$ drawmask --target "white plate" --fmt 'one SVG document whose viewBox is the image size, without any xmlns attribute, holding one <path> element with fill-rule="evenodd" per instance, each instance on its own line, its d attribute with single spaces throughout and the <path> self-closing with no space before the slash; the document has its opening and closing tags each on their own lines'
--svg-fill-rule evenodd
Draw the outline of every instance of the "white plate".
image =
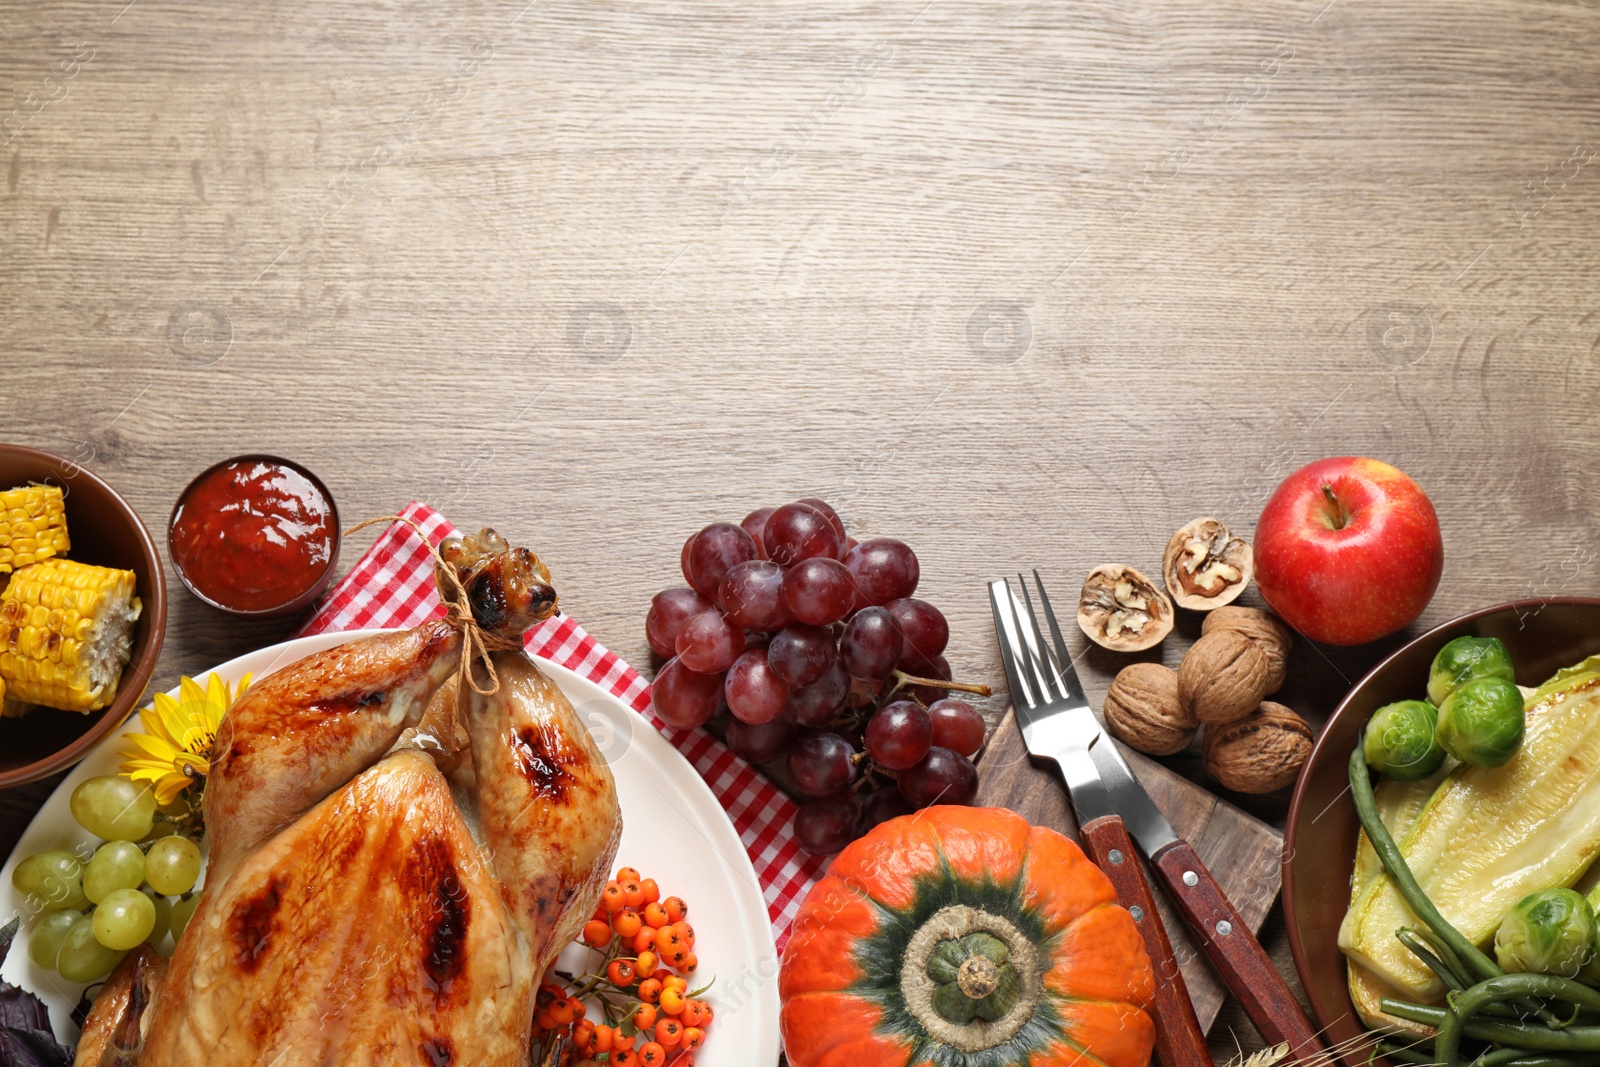
<svg viewBox="0 0 1600 1067">
<path fill-rule="evenodd" d="M 778 1062 L 778 961 L 761 888 L 734 827 L 708 787 L 685 758 L 641 717 L 594 684 L 564 668 L 542 660 L 539 666 L 559 685 L 586 723 L 615 774 L 625 824 L 617 863 L 629 865 L 658 880 L 664 894 L 682 896 L 689 903 L 700 963 L 694 985 L 717 979 L 707 998 L 717 1013 L 705 1046 L 695 1059 L 701 1067 L 747 1067 Z M 70 1016 L 84 989 L 32 965 L 27 953 L 28 928 L 34 918 L 11 883 L 11 872 L 18 860 L 49 848 L 73 848 L 98 842 L 78 826 L 69 811 L 72 790 L 88 777 L 117 773 L 121 737 L 143 729 L 136 714 L 77 765 L 39 811 L 0 872 L 0 916 L 23 915 L 23 926 L 0 975 L 36 993 L 47 1004 L 57 1037 L 70 1042 L 78 1037 Z M 382 631 L 368 630 L 305 637 L 246 654 L 214 669 L 229 684 L 248 672 L 260 677 L 315 652 Z"/>
</svg>

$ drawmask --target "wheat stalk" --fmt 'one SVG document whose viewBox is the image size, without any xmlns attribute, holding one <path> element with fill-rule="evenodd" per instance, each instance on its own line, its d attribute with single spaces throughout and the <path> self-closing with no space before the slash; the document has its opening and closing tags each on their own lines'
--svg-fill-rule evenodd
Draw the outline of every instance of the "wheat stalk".
<svg viewBox="0 0 1600 1067">
<path fill-rule="evenodd" d="M 1246 1057 L 1237 1057 L 1228 1067 L 1274 1067 L 1288 1055 L 1290 1048 L 1289 1043 L 1285 1042 L 1277 1045 L 1260 1049 Z"/>
<path fill-rule="evenodd" d="M 1298 1067 L 1337 1067 L 1342 1057 L 1349 1053 L 1363 1054 L 1373 1049 L 1381 1039 L 1379 1034 L 1363 1033 L 1320 1051 L 1315 1055 L 1297 1060 Z M 1274 1067 L 1290 1058 L 1290 1045 L 1285 1042 L 1246 1055 L 1242 1051 L 1228 1063 L 1225 1067 Z"/>
</svg>

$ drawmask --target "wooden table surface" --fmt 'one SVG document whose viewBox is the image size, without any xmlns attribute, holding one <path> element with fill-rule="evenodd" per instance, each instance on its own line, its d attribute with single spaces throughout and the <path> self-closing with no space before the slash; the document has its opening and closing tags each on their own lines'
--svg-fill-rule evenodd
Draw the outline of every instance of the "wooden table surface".
<svg viewBox="0 0 1600 1067">
<path fill-rule="evenodd" d="M 806 494 L 828 497 L 858 534 L 903 536 L 921 555 L 924 592 L 950 615 L 958 674 L 999 680 L 983 580 L 1034 565 L 1064 591 L 1104 561 L 1152 567 L 1176 526 L 1210 512 L 1245 532 L 1281 477 L 1321 455 L 1373 454 L 1413 474 L 1438 506 L 1448 550 L 1442 587 L 1418 628 L 1499 599 L 1594 590 L 1599 305 L 1588 270 L 1600 239 L 1600 12 L 1589 6 L 1458 0 L 801 3 L 544 2 L 206 5 L 150 0 L 4 2 L 0 139 L 0 436 L 74 457 L 118 486 L 157 530 L 185 481 L 215 459 L 251 449 L 285 454 L 318 471 L 351 521 L 425 498 L 464 526 L 492 524 L 550 561 L 567 609 L 605 643 L 642 665 L 647 599 L 676 578 L 679 545 L 699 525 Z M 169 579 L 173 607 L 157 686 L 278 638 L 292 626 L 219 619 Z M 1318 721 L 1395 640 L 1351 651 L 1300 645 L 1287 702 Z M 6 848 L 44 788 L 4 797 Z M 1236 1013 L 1214 1032 L 1219 1055 L 1254 1036 Z M 1089 655 L 1086 683 L 1097 702 L 1119 659 Z M 1281 823 L 1282 796 L 1247 803 Z M 1175 664 L 1190 636 L 1179 633 L 1163 653 Z M 1280 919 L 1267 935 L 1286 966 Z"/>
</svg>

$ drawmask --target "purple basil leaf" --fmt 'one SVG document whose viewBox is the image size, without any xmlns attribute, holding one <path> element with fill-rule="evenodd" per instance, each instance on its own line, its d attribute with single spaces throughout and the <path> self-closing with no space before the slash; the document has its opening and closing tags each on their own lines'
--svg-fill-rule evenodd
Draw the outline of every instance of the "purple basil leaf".
<svg viewBox="0 0 1600 1067">
<path fill-rule="evenodd" d="M 58 1042 L 53 1034 L 46 1006 L 32 993 L 0 979 L 0 1067 L 72 1067 L 73 1052 Z M 0 964 L 2 964 L 20 927 L 20 917 L 16 917 L 0 931 Z"/>
</svg>

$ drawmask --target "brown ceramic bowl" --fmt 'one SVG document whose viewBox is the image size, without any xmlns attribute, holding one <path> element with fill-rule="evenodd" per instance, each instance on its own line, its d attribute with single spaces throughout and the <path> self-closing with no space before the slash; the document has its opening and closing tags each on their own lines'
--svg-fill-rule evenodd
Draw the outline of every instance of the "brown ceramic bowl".
<svg viewBox="0 0 1600 1067">
<path fill-rule="evenodd" d="M 236 616 L 262 618 L 290 615 L 305 610 L 327 589 L 336 574 L 342 538 L 337 504 L 324 483 L 311 471 L 297 462 L 268 454 L 250 453 L 227 458 L 211 465 L 194 477 L 179 495 L 169 516 L 167 531 L 168 556 L 173 560 L 173 569 L 186 589 L 200 601 L 217 609 Z M 182 508 L 195 486 L 213 472 L 228 464 L 255 461 L 283 466 L 304 477 L 327 501 L 332 521 L 332 536 L 328 562 L 320 574 L 302 591 L 282 602 L 268 607 L 252 609 L 235 607 L 210 597 L 198 589 L 179 562 L 179 554 L 173 550 L 172 540 L 175 526 Z"/>
<path fill-rule="evenodd" d="M 1511 653 L 1519 685 L 1537 685 L 1560 669 L 1600 652 L 1600 598 L 1559 597 L 1507 603 L 1470 613 L 1417 637 L 1380 663 L 1351 689 L 1325 726 L 1293 793 L 1285 838 L 1283 868 L 1284 910 L 1293 956 L 1303 986 L 1329 1046 L 1364 1032 L 1348 995 L 1345 963 L 1336 938 L 1349 901 L 1353 859 L 1359 824 L 1348 790 L 1348 760 L 1363 726 L 1373 712 L 1389 702 L 1423 696 L 1432 659 L 1445 642 L 1460 636 L 1493 636 L 1503 641 Z M 1346 1058 L 1356 1067 L 1367 1059 L 1365 1051 Z"/>
<path fill-rule="evenodd" d="M 134 570 L 143 609 L 133 631 L 132 661 L 125 667 L 114 703 L 88 715 L 39 708 L 25 716 L 0 720 L 0 790 L 49 776 L 76 763 L 102 739 L 118 728 L 142 698 L 159 659 L 166 622 L 166 593 L 163 570 L 155 543 L 138 515 L 124 499 L 101 479 L 66 458 L 30 448 L 0 444 L 0 488 L 11 488 L 35 481 L 63 486 L 71 548 L 65 557 L 85 563 Z"/>
</svg>

